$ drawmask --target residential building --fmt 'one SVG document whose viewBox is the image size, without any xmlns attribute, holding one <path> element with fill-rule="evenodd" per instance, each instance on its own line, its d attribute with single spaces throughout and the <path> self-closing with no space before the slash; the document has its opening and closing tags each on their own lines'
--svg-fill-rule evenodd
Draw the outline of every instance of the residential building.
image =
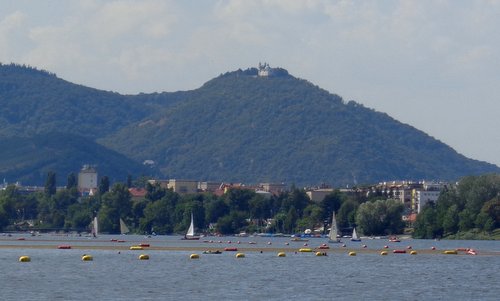
<svg viewBox="0 0 500 301">
<path fill-rule="evenodd" d="M 98 175 L 97 171 L 95 167 L 90 165 L 84 165 L 80 171 L 78 175 L 78 191 L 83 195 L 91 195 L 97 191 L 98 181 Z"/>
<path fill-rule="evenodd" d="M 175 192 L 181 194 L 197 193 L 198 191 L 198 181 L 192 180 L 188 180 L 170 179 L 168 182 L 168 188 L 173 190 Z"/>
</svg>

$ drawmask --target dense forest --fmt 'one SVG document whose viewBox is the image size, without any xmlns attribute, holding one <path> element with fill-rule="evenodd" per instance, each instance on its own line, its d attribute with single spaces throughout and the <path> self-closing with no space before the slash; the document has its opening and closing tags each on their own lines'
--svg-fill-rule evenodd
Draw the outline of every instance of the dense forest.
<svg viewBox="0 0 500 301">
<path fill-rule="evenodd" d="M 370 235 L 390 234 L 402 232 L 404 225 L 401 220 L 403 206 L 392 200 L 378 200 L 360 195 L 348 196 L 336 190 L 318 203 L 311 201 L 303 189 L 294 187 L 289 191 L 268 198 L 249 189 L 233 188 L 221 196 L 210 193 L 202 193 L 181 195 L 157 185 L 152 185 L 143 178 L 136 181 L 145 187 L 147 193 L 144 199 L 132 201 L 128 188 L 133 184 L 129 177 L 127 183 L 117 183 L 111 186 L 108 177 L 102 177 L 99 183 L 98 192 L 92 196 L 80 197 L 76 187 L 76 177 L 73 173 L 68 176 L 66 188 L 55 189 L 56 177 L 54 172 L 48 172 L 44 191 L 27 194 L 21 193 L 13 184 L 0 191 L 0 229 L 8 231 L 27 230 L 25 221 L 32 221 L 33 225 L 28 230 L 53 231 L 53 230 L 87 232 L 94 216 L 98 217 L 101 231 L 107 233 L 119 233 L 119 219 L 123 219 L 135 233 L 149 233 L 153 231 L 159 234 L 181 233 L 186 230 L 193 212 L 197 229 L 201 232 L 232 234 L 244 231 L 251 233 L 260 232 L 303 233 L 305 229 L 323 228 L 323 232 L 330 226 L 332 212 L 336 210 L 338 223 L 341 228 L 350 229 L 358 223 L 361 230 Z M 377 208 L 378 217 L 367 207 L 369 203 Z"/>
<path fill-rule="evenodd" d="M 402 219 L 404 208 L 399 201 L 388 199 L 381 194 L 345 194 L 336 189 L 319 202 L 311 202 L 304 190 L 294 187 L 289 191 L 268 198 L 249 189 L 232 188 L 220 197 L 210 193 L 181 195 L 157 185 L 152 185 L 143 178 L 136 180 L 135 185 L 143 185 L 147 191 L 146 198 L 132 201 L 128 188 L 134 184 L 130 176 L 125 183 L 116 183 L 110 187 L 109 177 L 101 177 L 97 194 L 92 196 L 80 197 L 76 187 L 76 174 L 69 174 L 65 189 L 55 189 L 56 179 L 54 172 L 48 172 L 44 192 L 22 194 L 13 184 L 0 192 L 0 229 L 7 231 L 31 230 L 88 232 L 90 223 L 94 216 L 98 216 L 100 230 L 105 233 L 120 233 L 119 220 L 123 219 L 135 233 L 152 233 L 165 234 L 182 233 L 188 228 L 191 212 L 194 216 L 195 225 L 199 232 L 208 233 L 233 234 L 242 232 L 302 233 L 307 229 L 318 229 L 324 234 L 330 225 L 332 212 L 336 211 L 339 228 L 350 231 L 354 225 L 364 236 L 401 234 L 406 226 Z M 420 238 L 444 237 L 470 230 L 487 235 L 500 226 L 500 175 L 464 177 L 456 187 L 451 187 L 442 193 L 436 204 L 429 204 L 418 217 L 415 227 L 415 237 Z M 33 221 L 32 227 L 27 228 L 25 221 Z"/>
<path fill-rule="evenodd" d="M 415 226 L 414 238 L 430 238 L 451 237 L 465 239 L 476 238 L 482 233 L 488 233 L 500 227 L 500 174 L 492 174 L 494 175 L 472 176 L 465 177 L 456 185 L 451 187 L 442 193 L 436 203 L 429 203 L 418 216 Z"/>
<path fill-rule="evenodd" d="M 32 185 L 42 185 L 45 174 L 53 169 L 60 183 L 69 172 L 79 170 L 83 164 L 97 165 L 101 173 L 109 176 L 112 180 L 123 181 L 122 175 L 127 174 L 199 180 L 254 183 L 263 182 L 282 182 L 304 186 L 325 183 L 338 186 L 403 179 L 456 180 L 463 176 L 499 172 L 498 166 L 469 159 L 459 154 L 448 146 L 409 125 L 404 124 L 383 113 L 367 108 L 354 101 L 346 101 L 339 96 L 319 88 L 306 80 L 295 78 L 283 69 L 276 69 L 279 76 L 259 77 L 255 68 L 224 73 L 195 90 L 132 95 L 123 95 L 114 92 L 97 90 L 68 82 L 49 72 L 26 66 L 0 64 L 0 156 L 0 177 L 12 183 L 17 181 Z M 156 163 L 145 169 L 142 163 L 146 161 Z"/>
</svg>

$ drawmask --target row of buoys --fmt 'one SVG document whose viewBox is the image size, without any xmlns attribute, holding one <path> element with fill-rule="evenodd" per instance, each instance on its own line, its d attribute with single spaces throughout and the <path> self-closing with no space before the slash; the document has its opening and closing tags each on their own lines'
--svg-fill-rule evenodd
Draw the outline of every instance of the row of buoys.
<svg viewBox="0 0 500 301">
<path fill-rule="evenodd" d="M 93 256 L 88 254 L 83 254 L 81 258 L 82 261 L 93 261 Z M 31 260 L 30 256 L 29 256 L 24 255 L 19 257 L 19 262 L 30 262 Z M 149 260 L 149 255 L 145 254 L 141 254 L 138 258 L 140 260 Z"/>
</svg>

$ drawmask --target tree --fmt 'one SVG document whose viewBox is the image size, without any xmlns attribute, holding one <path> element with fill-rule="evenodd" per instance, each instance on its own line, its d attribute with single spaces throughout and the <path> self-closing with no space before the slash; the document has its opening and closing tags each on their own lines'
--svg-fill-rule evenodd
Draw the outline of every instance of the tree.
<svg viewBox="0 0 500 301">
<path fill-rule="evenodd" d="M 282 203 L 281 211 L 286 212 L 290 212 L 290 208 L 294 208 L 296 214 L 298 218 L 302 217 L 303 211 L 307 206 L 310 202 L 310 200 L 306 193 L 303 189 L 294 188 L 291 192 L 288 193 Z"/>
<path fill-rule="evenodd" d="M 255 192 L 249 189 L 230 188 L 224 195 L 224 198 L 232 211 L 248 211 L 249 201 L 255 196 Z"/>
<path fill-rule="evenodd" d="M 474 226 L 474 217 L 471 213 L 469 209 L 464 209 L 459 213 L 458 218 L 459 218 L 458 227 L 460 231 L 466 231 L 472 229 Z"/>
<path fill-rule="evenodd" d="M 44 191 L 47 196 L 51 196 L 55 194 L 56 192 L 56 176 L 55 172 L 51 171 L 50 170 L 47 174 L 46 182 L 45 183 L 45 187 Z"/>
<path fill-rule="evenodd" d="M 148 182 L 146 184 L 146 191 L 147 191 L 146 195 L 146 199 L 147 199 L 153 202 L 163 198 L 167 193 L 167 189 L 162 187 L 159 183 L 152 184 Z"/>
<path fill-rule="evenodd" d="M 378 200 L 374 202 L 367 202 L 359 206 L 356 217 L 356 222 L 357 224 L 365 235 L 373 235 L 396 234 L 401 233 L 404 227 L 404 224 L 402 220 L 402 215 L 404 208 L 403 204 L 396 200 L 389 199 L 387 200 Z"/>
<path fill-rule="evenodd" d="M 131 188 L 132 186 L 132 175 L 128 174 L 126 183 L 128 188 Z"/>
<path fill-rule="evenodd" d="M 170 207 L 170 203 L 167 198 L 163 198 L 155 202 L 151 202 L 147 204 L 144 210 L 144 217 L 140 219 L 140 230 L 143 232 L 148 233 L 154 229 L 154 232 L 160 234 L 169 234 L 173 232 L 173 226 Z"/>
<path fill-rule="evenodd" d="M 356 224 L 355 223 L 356 212 L 359 205 L 356 201 L 349 199 L 345 201 L 344 201 L 338 211 L 338 214 L 336 214 L 338 226 L 342 228 L 352 227 Z"/>
<path fill-rule="evenodd" d="M 229 214 L 230 210 L 228 205 L 221 198 L 217 198 L 207 202 L 204 204 L 205 208 L 205 220 L 209 223 L 213 223 L 217 222 L 220 218 L 228 214 Z"/>
<path fill-rule="evenodd" d="M 99 182 L 98 191 L 101 196 L 105 194 L 105 193 L 109 191 L 110 184 L 108 176 L 102 176 Z"/>
<path fill-rule="evenodd" d="M 458 209 L 457 205 L 451 205 L 453 206 L 449 207 L 444 217 L 443 222 L 443 229 L 445 234 L 449 233 L 450 234 L 455 233 L 458 229 L 458 221 L 459 223 L 458 216 Z"/>
<path fill-rule="evenodd" d="M 437 223 L 437 215 L 436 210 L 433 203 L 429 203 L 424 206 L 421 212 L 417 217 L 414 228 L 414 232 L 413 236 L 416 238 L 427 239 L 433 239 L 440 236 L 442 232 L 439 225 Z"/>
<path fill-rule="evenodd" d="M 258 220 L 258 224 L 259 228 L 261 226 L 262 222 L 265 218 L 270 217 L 271 205 L 270 200 L 265 198 L 261 195 L 260 194 L 256 194 L 249 202 L 249 208 L 250 218 L 256 219 Z"/>
<path fill-rule="evenodd" d="M 131 197 L 127 187 L 121 183 L 116 183 L 109 192 L 104 193 L 102 196 L 102 205 L 99 214 L 100 227 L 103 232 L 115 233 L 119 233 L 119 219 L 124 218 L 130 215 L 132 206 Z"/>
<path fill-rule="evenodd" d="M 76 173 L 71 172 L 68 176 L 67 178 L 67 182 L 66 189 L 70 190 L 68 189 L 76 188 L 78 183 L 77 182 L 77 178 L 75 174 Z"/>
<path fill-rule="evenodd" d="M 283 228 L 286 234 L 287 233 L 292 233 L 294 232 L 296 227 L 296 223 L 299 217 L 297 213 L 297 211 L 294 206 L 291 206 L 288 211 L 285 218 Z"/>
<path fill-rule="evenodd" d="M 336 189 L 331 193 L 325 196 L 323 200 L 320 203 L 323 213 L 323 219 L 327 219 L 331 217 L 332 216 L 332 212 L 334 212 L 334 210 L 337 214 L 343 202 L 343 196 L 340 190 Z"/>
<path fill-rule="evenodd" d="M 218 233 L 225 234 L 232 234 L 239 233 L 247 224 L 245 216 L 243 212 L 232 211 L 230 214 L 225 216 L 218 219 L 216 229 Z"/>
<path fill-rule="evenodd" d="M 485 203 L 484 204 L 481 210 L 481 212 L 488 214 L 488 216 L 492 219 L 494 223 L 494 227 L 500 227 L 500 196 L 497 196 L 497 197 Z"/>
</svg>

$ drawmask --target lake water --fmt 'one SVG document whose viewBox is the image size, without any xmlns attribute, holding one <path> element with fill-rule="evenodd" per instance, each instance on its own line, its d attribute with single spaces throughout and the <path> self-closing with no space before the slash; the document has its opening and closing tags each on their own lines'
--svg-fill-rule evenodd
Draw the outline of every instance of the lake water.
<svg viewBox="0 0 500 301">
<path fill-rule="evenodd" d="M 341 245 L 330 244 L 336 251 L 325 257 L 318 257 L 311 253 L 295 253 L 305 243 L 312 247 L 325 243 L 327 239 L 312 239 L 306 242 L 290 242 L 290 238 L 237 237 L 210 238 L 212 243 L 205 242 L 181 241 L 179 237 L 159 236 L 148 238 L 140 236 L 101 236 L 97 240 L 67 236 L 50 236 L 46 234 L 36 237 L 26 236 L 24 241 L 17 236 L 10 237 L 0 236 L 0 300 L 281 300 L 500 300 L 500 241 L 453 241 L 405 240 L 400 243 L 390 243 L 386 240 L 364 240 L 360 243 L 347 243 L 347 248 L 342 249 Z M 400 254 L 378 255 L 384 245 L 389 245 L 389 251 L 410 245 L 416 250 L 429 250 L 433 245 L 439 250 L 467 247 L 477 249 L 479 256 L 430 254 L 422 251 L 418 255 Z M 205 255 L 195 248 L 216 248 L 222 250 L 226 247 L 245 247 L 245 258 L 235 259 L 235 252 L 224 252 L 219 255 Z M 153 247 L 185 248 L 185 251 L 150 250 L 132 251 L 125 248 L 140 242 L 148 242 Z M 17 262 L 20 255 L 31 256 L 31 263 Z M 92 255 L 95 260 L 87 262 L 80 260 L 83 253 Z M 60 250 L 55 247 L 61 244 L 68 244 L 75 247 L 69 250 Z M 276 248 L 286 252 L 287 257 L 277 257 Z M 138 260 L 139 254 L 148 254 L 151 260 Z M 126 240 L 119 249 L 113 238 Z M 198 260 L 188 259 L 191 253 L 201 254 Z M 358 251 L 357 256 L 347 256 L 347 250 Z"/>
</svg>

